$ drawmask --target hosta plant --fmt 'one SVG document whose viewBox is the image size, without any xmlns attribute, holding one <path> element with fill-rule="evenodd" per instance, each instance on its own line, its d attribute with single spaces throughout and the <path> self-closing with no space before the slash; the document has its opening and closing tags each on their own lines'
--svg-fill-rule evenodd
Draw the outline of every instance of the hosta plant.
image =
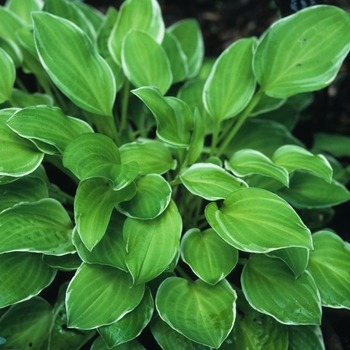
<svg viewBox="0 0 350 350">
<path fill-rule="evenodd" d="M 244 38 L 233 43 L 216 59 L 206 59 L 200 30 L 196 20 L 187 19 L 166 28 L 157 0 L 126 0 L 119 10 L 110 7 L 105 15 L 81 2 L 61 0 L 9 0 L 0 10 L 0 317 L 0 349 L 78 349 L 84 346 L 93 349 L 188 349 L 324 349 L 320 326 L 323 308 L 350 308 L 350 246 L 326 226 L 333 207 L 350 199 L 350 194 L 345 185 L 349 177 L 335 157 L 308 149 L 291 134 L 301 112 L 312 100 L 311 92 L 331 84 L 350 48 L 350 15 L 343 10 L 330 6 L 314 6 L 277 21 L 259 38 Z"/>
</svg>

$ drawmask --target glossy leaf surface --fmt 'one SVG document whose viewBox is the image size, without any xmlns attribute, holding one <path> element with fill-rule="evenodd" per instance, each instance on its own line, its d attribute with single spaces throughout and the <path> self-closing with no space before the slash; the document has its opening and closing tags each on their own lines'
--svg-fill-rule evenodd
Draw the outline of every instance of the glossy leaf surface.
<svg viewBox="0 0 350 350">
<path fill-rule="evenodd" d="M 117 63 L 121 64 L 121 55 L 123 40 L 129 31 L 136 30 L 144 31 L 152 37 L 160 44 L 164 35 L 164 23 L 161 14 L 160 6 L 156 0 L 128 0 L 123 3 L 120 9 L 117 20 L 111 33 L 108 45 L 113 58 Z"/>
<path fill-rule="evenodd" d="M 17 112 L 7 121 L 7 125 L 16 133 L 23 137 L 31 140 L 35 143 L 36 140 L 55 147 L 62 155 L 68 143 L 75 137 L 83 133 L 92 133 L 93 129 L 86 123 L 79 119 L 66 116 L 60 108 L 48 106 L 36 106 L 22 109 Z"/>
<path fill-rule="evenodd" d="M 180 178 L 182 182 L 189 191 L 194 194 L 209 200 L 214 200 L 223 199 L 229 196 L 233 192 L 243 187 L 249 186 L 244 181 L 233 176 L 219 166 L 209 163 L 196 163 L 180 175 Z"/>
<path fill-rule="evenodd" d="M 74 253 L 75 254 L 67 254 L 62 256 L 44 255 L 43 257 L 43 261 L 51 267 L 58 270 L 63 271 L 74 271 L 81 265 L 82 261 L 79 257 L 78 254 Z"/>
<path fill-rule="evenodd" d="M 176 166 L 176 161 L 173 157 L 169 149 L 162 143 L 158 141 L 150 140 L 144 141 L 129 143 L 125 144 L 121 146 L 119 150 L 120 152 L 121 162 L 125 163 L 133 161 L 137 162 L 139 166 L 139 174 L 143 175 L 150 174 L 162 174 L 170 170 L 174 170 Z"/>
<path fill-rule="evenodd" d="M 122 65 L 124 73 L 133 85 L 138 88 L 144 86 L 153 86 L 159 89 L 162 94 L 165 94 L 172 82 L 172 74 L 170 64 L 165 51 L 159 43 L 150 35 L 142 31 L 136 30 L 131 30 L 125 37 L 123 41 L 122 52 Z"/>
<path fill-rule="evenodd" d="M 116 322 L 129 312 L 133 310 L 140 302 L 144 293 L 144 285 L 132 287 L 131 278 L 129 274 L 114 268 L 106 266 L 82 264 L 71 281 L 68 287 L 66 297 L 66 304 L 68 315 L 68 327 L 84 329 L 89 329 L 98 327 Z"/>
<path fill-rule="evenodd" d="M 47 265 L 42 259 L 42 255 L 24 252 L 0 254 L 0 274 L 1 278 L 0 289 L 0 308 L 26 300 L 38 294 L 52 282 L 56 274 L 56 271 Z"/>
<path fill-rule="evenodd" d="M 318 232 L 313 235 L 314 247 L 314 251 L 310 253 L 310 262 L 307 269 L 312 275 L 319 290 L 321 295 L 322 305 L 335 308 L 345 308 L 350 309 L 350 258 L 350 247 L 349 243 L 345 242 L 337 235 L 329 231 L 324 230 Z"/>
<path fill-rule="evenodd" d="M 210 203 L 205 210 L 205 215 L 212 228 L 228 243 L 240 250 L 251 252 L 267 252 L 286 247 L 299 247 L 312 248 L 312 242 L 310 232 L 289 204 L 276 195 L 265 190 L 254 188 L 249 188 L 236 191 L 226 198 L 220 210 L 216 203 Z"/>
<path fill-rule="evenodd" d="M 2 103 L 10 99 L 12 90 L 15 80 L 16 73 L 15 70 L 15 66 L 10 56 L 1 48 L 0 49 L 0 64 L 2 68 L 0 75 L 0 103 Z"/>
<path fill-rule="evenodd" d="M 47 198 L 33 203 L 22 203 L 15 206 L 0 213 L 0 253 L 15 251 L 23 251 L 40 253 L 44 253 L 50 255 L 62 255 L 76 251 L 71 240 L 72 223 L 67 213 L 63 207 L 57 200 Z"/>
<path fill-rule="evenodd" d="M 187 19 L 177 22 L 167 29 L 168 31 L 176 37 L 179 42 L 184 53 L 186 55 L 188 68 L 188 74 L 187 78 L 191 78 L 197 75 L 202 63 L 204 54 L 204 49 L 203 40 L 200 28 L 198 22 L 193 19 Z"/>
<path fill-rule="evenodd" d="M 42 64 L 48 74 L 60 90 L 78 106 L 90 112 L 107 116 L 111 116 L 116 92 L 116 85 L 111 71 L 107 63 L 97 53 L 92 43 L 85 33 L 69 21 L 44 12 L 37 12 L 33 14 L 35 43 Z"/>
<path fill-rule="evenodd" d="M 101 177 L 96 177 L 90 179 L 84 180 L 79 184 L 74 202 L 75 212 L 75 220 L 80 237 L 87 249 L 91 251 L 102 238 L 106 231 L 113 208 L 119 203 L 126 200 L 130 200 L 135 195 L 135 187 L 133 184 L 118 191 L 113 191 L 113 183 L 108 179 Z"/>
<path fill-rule="evenodd" d="M 125 215 L 129 217 L 144 220 L 150 220 L 155 218 L 161 214 L 166 209 L 170 202 L 171 198 L 172 190 L 168 182 L 162 177 L 156 174 L 149 174 L 139 179 L 136 183 L 136 194 L 130 200 L 122 202 L 118 206 L 118 210 Z"/>
<path fill-rule="evenodd" d="M 209 285 L 199 279 L 194 282 L 190 282 L 182 278 L 176 277 L 170 277 L 163 282 L 158 290 L 156 298 L 156 306 L 161 318 L 173 328 L 191 340 L 210 347 L 219 348 L 232 329 L 235 320 L 236 312 L 235 304 L 236 298 L 236 293 L 225 279 L 214 286 Z"/>
<path fill-rule="evenodd" d="M 278 321 L 285 324 L 312 324 L 319 325 L 321 322 L 321 301 L 319 293 L 315 283 L 311 275 L 307 271 L 296 279 L 294 274 L 282 260 L 269 258 L 261 254 L 257 254 L 251 256 L 244 268 L 241 277 L 242 288 L 247 300 L 252 307 L 257 310 L 273 317 Z"/>
<path fill-rule="evenodd" d="M 126 245 L 127 254 L 126 259 L 126 264 L 133 278 L 134 284 L 140 284 L 150 281 L 167 269 L 177 254 L 179 249 L 182 226 L 182 219 L 174 202 L 170 202 L 168 208 L 159 216 L 152 220 L 140 220 L 127 218 L 123 227 L 123 234 Z"/>
<path fill-rule="evenodd" d="M 272 159 L 274 163 L 287 169 L 289 173 L 299 169 L 311 172 L 324 178 L 327 182 L 331 182 L 333 173 L 333 169 L 325 157 L 321 154 L 315 155 L 301 147 L 290 145 L 286 145 L 277 149 L 273 154 Z"/>
<path fill-rule="evenodd" d="M 280 196 L 297 208 L 323 208 L 333 206 L 344 202 L 350 199 L 350 192 L 341 184 L 334 179 L 330 184 L 318 176 L 309 173 L 299 172 L 295 172 L 291 179 L 289 188 L 283 188 L 278 193 Z"/>
<path fill-rule="evenodd" d="M 110 349 L 116 346 L 127 342 L 136 338 L 142 331 L 147 325 L 151 319 L 153 313 L 154 307 L 154 302 L 149 288 L 146 286 L 145 291 L 143 298 L 139 304 L 134 310 L 127 314 L 120 320 L 110 325 L 99 328 L 98 331 Z"/>
<path fill-rule="evenodd" d="M 223 52 L 216 61 L 208 78 L 204 87 L 203 94 L 204 105 L 209 113 L 216 122 L 235 116 L 247 106 L 254 93 L 256 83 L 252 68 L 253 49 L 257 42 L 256 38 L 249 38 L 236 41 Z"/>
<path fill-rule="evenodd" d="M 249 149 L 239 151 L 235 152 L 227 162 L 225 162 L 225 167 L 232 172 L 237 176 L 243 177 L 248 175 L 257 174 L 272 177 L 277 180 L 281 182 L 286 186 L 288 186 L 289 180 L 288 172 L 282 167 L 275 164 L 267 157 L 262 153 L 258 151 Z"/>
<path fill-rule="evenodd" d="M 278 98 L 284 98 L 301 92 L 317 90 L 327 86 L 335 77 L 350 48 L 350 18 L 346 12 L 337 7 L 320 5 L 304 9 L 291 16 L 282 19 L 273 24 L 261 39 L 255 54 L 253 65 L 256 78 L 260 85 L 267 95 Z"/>
<path fill-rule="evenodd" d="M 190 229 L 183 237 L 181 243 L 181 256 L 184 262 L 186 262 L 197 276 L 207 283 L 214 285 L 224 278 L 233 270 L 237 263 L 238 259 L 238 250 L 227 243 L 212 229 L 208 229 L 204 231 L 200 231 L 199 229 Z"/>
<path fill-rule="evenodd" d="M 157 134 L 160 139 L 173 146 L 183 148 L 188 147 L 190 142 L 190 130 L 192 129 L 194 121 L 192 112 L 186 103 L 179 99 L 172 97 L 163 97 L 157 89 L 148 87 L 143 87 L 132 91 L 137 96 L 144 102 L 154 115 L 157 121 Z"/>
<path fill-rule="evenodd" d="M 11 349 L 24 349 L 22 350 L 39 349 L 45 343 L 52 323 L 52 306 L 46 301 L 39 297 L 34 297 L 31 299 L 19 304 L 14 305 L 1 317 L 0 322 L 1 336 L 6 339 L 6 348 Z"/>
</svg>

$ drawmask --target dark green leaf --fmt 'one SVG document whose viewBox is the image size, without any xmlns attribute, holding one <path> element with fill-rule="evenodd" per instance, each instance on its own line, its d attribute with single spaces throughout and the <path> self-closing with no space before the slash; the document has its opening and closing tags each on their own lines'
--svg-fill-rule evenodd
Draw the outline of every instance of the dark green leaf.
<svg viewBox="0 0 350 350">
<path fill-rule="evenodd" d="M 1 48 L 0 49 L 0 65 L 2 68 L 0 74 L 0 103 L 2 103 L 10 99 L 12 90 L 15 80 L 16 75 L 14 62 L 12 60 L 10 56 Z"/>
</svg>

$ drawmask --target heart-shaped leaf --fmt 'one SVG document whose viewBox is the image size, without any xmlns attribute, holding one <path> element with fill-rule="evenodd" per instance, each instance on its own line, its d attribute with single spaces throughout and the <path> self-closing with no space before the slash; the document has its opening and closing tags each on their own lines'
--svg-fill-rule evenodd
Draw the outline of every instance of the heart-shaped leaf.
<svg viewBox="0 0 350 350">
<path fill-rule="evenodd" d="M 314 249 L 310 255 L 310 261 L 307 269 L 312 275 L 319 290 L 321 295 L 322 305 L 329 307 L 338 308 L 344 307 L 350 310 L 350 247 L 349 243 L 343 241 L 339 236 L 329 231 L 324 230 L 318 232 L 313 235 Z"/>
<path fill-rule="evenodd" d="M 169 149 L 162 143 L 158 141 L 154 140 L 148 140 L 144 141 L 141 141 L 130 143 L 125 144 L 119 148 L 121 160 L 122 164 L 123 163 L 134 161 L 138 163 L 139 167 L 139 174 L 143 175 L 150 174 L 162 174 L 170 170 L 174 170 L 176 166 L 177 162 L 173 157 Z"/>
<path fill-rule="evenodd" d="M 117 64 L 121 64 L 121 55 L 123 39 L 129 31 L 134 29 L 146 32 L 160 44 L 162 41 L 164 34 L 164 23 L 162 18 L 161 9 L 157 0 L 128 0 L 123 2 L 116 22 L 111 33 L 108 45 L 109 45 L 109 50 Z"/>
<path fill-rule="evenodd" d="M 243 187 L 249 186 L 242 180 L 231 175 L 219 166 L 209 163 L 196 163 L 180 175 L 180 178 L 182 182 L 189 191 L 194 194 L 202 197 L 208 200 L 214 200 L 223 199 L 229 196 L 233 192 Z"/>
<path fill-rule="evenodd" d="M 183 237 L 181 243 L 181 257 L 191 268 L 195 274 L 207 283 L 214 285 L 227 276 L 235 267 L 238 261 L 238 250 L 227 243 L 212 229 L 208 229 L 204 231 L 200 231 L 199 229 L 190 229 Z"/>
<path fill-rule="evenodd" d="M 284 262 L 278 259 L 273 259 L 261 254 L 256 254 L 251 256 L 248 262 L 244 267 L 241 277 L 242 289 L 250 305 L 255 309 L 273 317 L 281 323 L 298 325 L 307 324 L 312 324 L 319 325 L 321 322 L 322 309 L 321 311 L 321 301 L 319 293 L 315 283 L 309 272 L 306 271 L 296 279 L 294 274 Z"/>
<path fill-rule="evenodd" d="M 281 182 L 288 187 L 289 179 L 288 173 L 286 169 L 273 163 L 269 158 L 262 153 L 258 151 L 250 149 L 244 149 L 234 153 L 229 160 L 225 162 L 225 167 L 232 172 L 237 176 L 243 177 L 249 175 L 258 174 L 274 178 Z"/>
<path fill-rule="evenodd" d="M 210 347 L 219 348 L 232 329 L 235 320 L 236 312 L 235 302 L 236 300 L 236 293 L 227 281 L 223 280 L 214 286 L 207 284 L 199 279 L 194 282 L 177 277 L 169 277 L 161 285 L 158 290 L 156 298 L 156 306 L 161 318 L 173 328 L 191 340 Z"/>
<path fill-rule="evenodd" d="M 1 317 L 0 322 L 1 336 L 6 339 L 6 348 L 11 349 L 21 349 L 26 350 L 31 348 L 40 349 L 46 340 L 52 324 L 52 306 L 45 300 L 39 297 L 34 297 L 31 299 L 19 304 L 14 305 Z"/>
<path fill-rule="evenodd" d="M 180 237 L 182 229 L 182 219 L 174 202 L 170 202 L 168 208 L 159 216 L 152 220 L 140 220 L 127 218 L 123 227 L 123 234 L 127 252 L 126 260 L 126 264 L 133 278 L 134 284 L 139 284 L 149 282 L 167 269 L 177 255 L 180 244 Z"/>
<path fill-rule="evenodd" d="M 188 72 L 187 78 L 192 78 L 198 73 L 202 63 L 204 54 L 204 47 L 203 40 L 201 32 L 200 27 L 197 21 L 193 19 L 187 19 L 177 22 L 168 28 L 167 30 L 176 37 L 180 44 L 183 51 L 187 58 Z"/>
<path fill-rule="evenodd" d="M 111 266 L 127 272 L 128 270 L 125 262 L 127 253 L 126 250 L 126 245 L 123 239 L 123 235 L 122 230 L 125 219 L 121 214 L 114 210 L 112 214 L 105 234 L 91 252 L 86 248 L 79 235 L 76 229 L 73 232 L 73 242 L 81 259 L 85 262 L 91 264 L 98 264 Z"/>
<path fill-rule="evenodd" d="M 58 201 L 48 198 L 32 203 L 21 203 L 0 213 L 0 254 L 6 252 L 17 251 L 40 252 L 49 255 L 63 255 L 74 252 L 75 248 L 72 244 L 71 234 L 73 226 L 71 220 L 62 205 Z"/>
<path fill-rule="evenodd" d="M 289 173 L 299 169 L 309 171 L 315 174 L 320 176 L 330 183 L 332 180 L 333 170 L 327 159 L 321 154 L 315 155 L 301 147 L 296 146 L 292 145 L 286 145 L 278 148 L 274 153 L 272 157 L 272 161 L 276 164 L 283 167 L 288 170 Z"/>
<path fill-rule="evenodd" d="M 144 293 L 145 285 L 132 286 L 131 276 L 123 271 L 108 266 L 96 265 L 90 265 L 84 263 L 77 271 L 75 275 L 69 284 L 66 295 L 66 305 L 68 317 L 68 327 L 72 327 L 82 329 L 90 329 L 95 328 L 115 322 L 134 309 L 141 301 Z"/>
<path fill-rule="evenodd" d="M 131 199 L 135 195 L 136 189 L 134 183 L 120 190 L 116 191 L 113 188 L 113 183 L 108 179 L 101 177 L 90 178 L 79 183 L 74 203 L 75 211 L 75 219 L 80 238 L 88 250 L 91 251 L 102 238 L 106 231 L 113 208 L 120 202 Z"/>
<path fill-rule="evenodd" d="M 324 179 L 310 173 L 298 171 L 293 174 L 290 180 L 290 184 L 289 188 L 284 188 L 279 191 L 278 194 L 279 195 L 297 208 L 324 208 L 336 205 L 344 202 L 350 200 L 350 193 L 345 186 L 335 180 L 330 183 L 325 181 Z"/>
<path fill-rule="evenodd" d="M 13 252 L 13 253 L 0 254 L 0 273 L 1 277 L 0 290 L 0 308 L 20 302 L 30 298 L 38 294 L 52 282 L 56 274 L 56 270 L 48 266 L 42 259 L 42 255 L 38 254 L 23 252 Z"/>
<path fill-rule="evenodd" d="M 274 23 L 264 35 L 259 44 L 255 53 L 253 64 L 254 73 L 263 91 L 271 97 L 284 98 L 301 92 L 317 90 L 329 85 L 336 75 L 350 48 L 350 18 L 345 11 L 337 7 L 320 5 L 307 8 Z"/>
<path fill-rule="evenodd" d="M 33 13 L 35 43 L 40 60 L 46 71 L 50 77 L 60 90 L 78 106 L 93 113 L 100 114 L 111 117 L 116 93 L 116 84 L 111 70 L 105 61 L 96 51 L 87 35 L 79 28 L 71 22 L 65 19 L 43 12 Z"/>
<path fill-rule="evenodd" d="M 150 35 L 140 30 L 130 30 L 123 40 L 122 53 L 121 57 L 123 70 L 127 77 L 135 87 L 149 86 L 153 86 L 159 89 L 162 94 L 165 94 L 172 82 L 172 74 L 170 64 L 165 51 L 159 43 Z"/>
<path fill-rule="evenodd" d="M 110 325 L 101 327 L 97 330 L 109 348 L 112 348 L 136 338 L 148 324 L 153 314 L 154 306 L 154 301 L 150 290 L 146 285 L 145 292 L 143 298 L 137 307 L 118 321 Z"/>
<path fill-rule="evenodd" d="M 42 106 L 33 106 L 22 109 L 17 112 L 7 121 L 7 125 L 16 133 L 23 137 L 31 140 L 35 143 L 36 140 L 46 143 L 55 147 L 62 155 L 68 143 L 74 138 L 80 134 L 87 133 L 93 133 L 93 129 L 85 122 L 76 118 L 66 116 L 60 108 L 56 107 L 40 105 Z"/>
<path fill-rule="evenodd" d="M 160 215 L 165 210 L 169 204 L 171 199 L 172 190 L 169 184 L 162 176 L 155 174 L 149 174 L 139 179 L 136 183 L 136 194 L 130 200 L 120 203 L 117 208 L 120 212 L 129 217 L 138 219 L 149 220 L 153 219 Z"/>
<path fill-rule="evenodd" d="M 12 90 L 15 80 L 16 74 L 15 70 L 15 66 L 10 56 L 0 47 L 0 65 L 2 68 L 0 74 L 0 103 L 2 103 L 10 99 Z"/>
<path fill-rule="evenodd" d="M 250 38 L 236 41 L 223 52 L 216 61 L 208 78 L 205 84 L 203 92 L 203 100 L 205 107 L 215 122 L 219 122 L 225 119 L 235 116 L 246 107 L 254 94 L 256 82 L 252 68 L 253 51 L 257 43 L 257 38 Z M 227 74 L 229 70 L 230 74 Z"/>
<path fill-rule="evenodd" d="M 241 250 L 249 252 L 267 252 L 282 248 L 293 247 L 303 247 L 312 249 L 312 241 L 310 231 L 303 223 L 300 218 L 288 203 L 276 195 L 266 190 L 255 188 L 248 188 L 237 190 L 224 200 L 223 205 L 220 210 L 216 203 L 210 203 L 205 210 L 205 215 L 212 228 L 228 243 Z"/>
<path fill-rule="evenodd" d="M 181 100 L 173 97 L 165 97 L 155 88 L 143 87 L 132 91 L 132 93 L 139 97 L 147 106 L 150 109 L 157 121 L 157 134 L 159 138 L 173 146 L 183 148 L 188 147 L 190 142 L 190 130 L 192 129 L 194 122 L 193 114 L 187 104 Z"/>
</svg>

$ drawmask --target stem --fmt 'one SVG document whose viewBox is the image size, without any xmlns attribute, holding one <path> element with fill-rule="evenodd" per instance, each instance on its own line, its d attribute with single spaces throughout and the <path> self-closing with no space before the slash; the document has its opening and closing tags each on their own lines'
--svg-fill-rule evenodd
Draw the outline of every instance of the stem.
<svg viewBox="0 0 350 350">
<path fill-rule="evenodd" d="M 125 78 L 125 82 L 123 88 L 122 98 L 121 105 L 121 118 L 120 131 L 122 131 L 126 129 L 127 127 L 127 118 L 128 114 L 127 114 L 129 98 L 130 90 L 130 82 L 129 80 Z"/>
<path fill-rule="evenodd" d="M 215 121 L 214 124 L 214 128 L 212 138 L 212 142 L 211 146 L 210 155 L 211 156 L 215 155 L 216 148 L 218 140 L 218 137 L 220 129 L 220 121 Z"/>
<path fill-rule="evenodd" d="M 178 264 L 175 269 L 178 274 L 182 277 L 190 282 L 193 282 L 189 275 L 184 271 L 182 267 Z"/>
<path fill-rule="evenodd" d="M 85 112 L 88 116 L 92 118 L 93 122 L 96 126 L 98 132 L 107 136 L 111 138 L 117 145 L 119 147 L 121 146 L 121 142 L 117 129 L 114 118 L 112 115 L 103 116 L 89 112 Z"/>
<path fill-rule="evenodd" d="M 218 151 L 216 155 L 219 157 L 226 149 L 239 130 L 250 114 L 261 98 L 263 94 L 263 90 L 259 90 L 253 97 L 248 105 L 243 111 L 238 118 L 238 119 L 226 138 L 225 138 Z"/>
</svg>

